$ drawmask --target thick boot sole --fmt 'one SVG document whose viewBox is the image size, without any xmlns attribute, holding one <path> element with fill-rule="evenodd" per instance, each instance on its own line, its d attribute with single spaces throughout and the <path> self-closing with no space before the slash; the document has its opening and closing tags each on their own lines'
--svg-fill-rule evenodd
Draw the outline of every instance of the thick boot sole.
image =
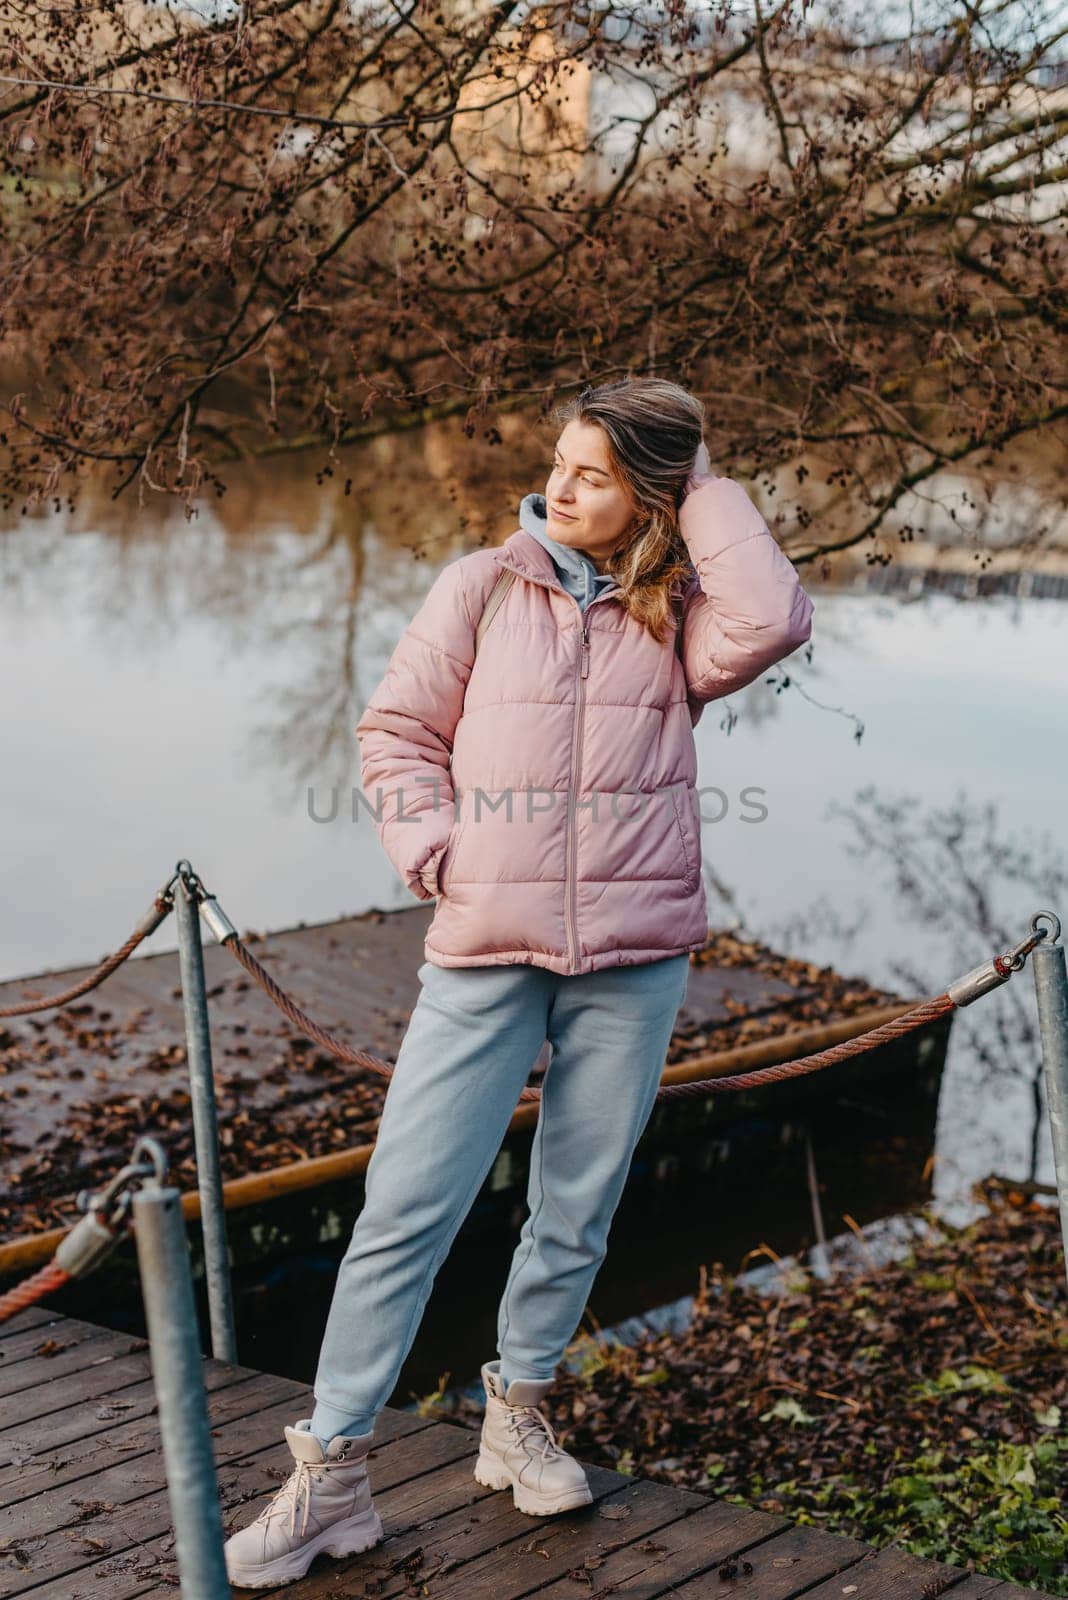
<svg viewBox="0 0 1068 1600">
<path fill-rule="evenodd" d="M 264 1588 L 284 1584 L 304 1577 L 313 1560 L 320 1554 L 342 1557 L 362 1552 L 376 1545 L 384 1535 L 378 1512 L 373 1507 L 357 1516 L 331 1525 L 303 1545 L 268 1562 L 256 1565 L 227 1562 L 227 1578 L 235 1588 Z"/>
<path fill-rule="evenodd" d="M 525 1514 L 539 1516 L 558 1514 L 592 1503 L 592 1492 L 588 1483 L 566 1492 L 554 1494 L 538 1492 L 518 1482 L 503 1460 L 481 1447 L 474 1468 L 474 1479 L 483 1486 L 493 1490 L 512 1489 L 515 1508 Z"/>
</svg>

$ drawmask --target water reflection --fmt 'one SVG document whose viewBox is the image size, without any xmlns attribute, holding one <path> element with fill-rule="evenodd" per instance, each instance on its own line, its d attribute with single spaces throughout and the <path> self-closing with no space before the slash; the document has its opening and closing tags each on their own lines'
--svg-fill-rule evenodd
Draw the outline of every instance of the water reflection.
<svg viewBox="0 0 1068 1600">
<path fill-rule="evenodd" d="M 42 512 L 0 536 L 0 672 L 6 685 L 0 782 L 7 916 L 0 921 L 0 972 L 8 977 L 93 960 L 124 938 L 179 855 L 189 855 L 240 927 L 268 929 L 412 903 L 382 853 L 368 815 L 316 824 L 308 814 L 309 788 L 321 803 L 359 783 L 354 725 L 400 633 L 448 558 L 511 533 L 520 497 L 542 481 L 541 440 L 527 420 L 505 418 L 503 448 L 441 428 L 383 440 L 323 461 L 317 482 L 289 461 L 235 471 L 226 496 L 188 525 L 179 512 L 84 496 L 75 513 Z M 812 646 L 705 715 L 697 730 L 700 783 L 732 797 L 756 787 L 768 814 L 759 824 L 737 803 L 703 829 L 710 918 L 820 963 L 844 965 L 881 983 L 929 994 L 1017 937 L 1038 904 L 1058 905 L 1065 863 L 1039 836 L 1059 825 L 1068 714 L 1052 664 L 1063 654 L 1060 604 L 1027 600 L 894 599 L 821 587 L 806 573 L 817 599 Z M 976 1170 L 1049 1171 L 1035 1104 L 1038 1080 L 1028 975 L 958 1018 L 939 1129 L 937 1186 L 958 1194 Z M 148 947 L 173 948 L 173 930 L 165 924 Z"/>
<path fill-rule="evenodd" d="M 1068 883 L 1068 855 L 1046 830 L 1039 834 L 1022 821 L 1010 822 L 996 802 L 977 803 L 960 794 L 949 807 L 922 807 L 915 796 L 886 797 L 863 789 L 853 807 L 838 808 L 852 831 L 849 853 L 889 881 L 907 919 L 939 941 L 944 951 L 1004 951 L 1026 934 L 1030 911 L 1048 906 L 1063 907 Z M 1049 1130 L 1042 1099 L 1042 1061 L 1036 1025 L 1033 981 L 1029 970 L 957 1014 L 954 1031 L 954 1055 L 968 1063 L 969 1096 L 962 1098 L 957 1138 L 973 1141 L 988 1122 L 990 1106 L 1014 1107 L 1012 1140 L 1005 1152 L 1011 1174 L 1038 1181 L 1049 1176 Z M 896 979 L 918 994 L 931 974 L 905 950 L 890 963 Z"/>
<path fill-rule="evenodd" d="M 1064 906 L 1068 881 L 1068 856 L 1049 832 L 1009 818 L 997 801 L 976 801 L 960 790 L 948 804 L 930 805 L 918 793 L 881 791 L 870 785 L 859 789 L 851 802 L 830 799 L 826 815 L 836 823 L 843 850 L 869 885 L 870 897 L 857 905 L 850 920 L 824 897 L 808 911 L 798 908 L 760 933 L 789 954 L 836 947 L 839 967 L 875 918 L 902 936 L 895 949 L 888 939 L 878 966 L 879 980 L 915 997 L 931 995 L 993 954 L 1007 950 L 1027 932 L 1031 914 L 1039 908 Z M 967 1189 L 973 1179 L 994 1169 L 1013 1177 L 1048 1183 L 1053 1181 L 1052 1150 L 1042 1087 L 1042 1065 L 1031 973 L 1028 969 L 955 1015 L 942 1091 L 935 1165 L 935 1196 L 947 1208 L 967 1209 Z"/>
</svg>

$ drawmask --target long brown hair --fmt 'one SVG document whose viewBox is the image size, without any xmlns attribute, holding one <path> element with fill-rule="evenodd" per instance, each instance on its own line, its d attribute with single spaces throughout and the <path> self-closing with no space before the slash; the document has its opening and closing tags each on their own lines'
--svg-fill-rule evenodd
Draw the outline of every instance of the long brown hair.
<svg viewBox="0 0 1068 1600">
<path fill-rule="evenodd" d="M 606 434 L 610 466 L 636 506 L 637 527 L 621 541 L 606 562 L 606 569 L 620 585 L 619 603 L 659 641 L 669 637 L 673 602 L 694 570 L 678 525 L 678 511 L 702 436 L 705 407 L 697 397 L 676 383 L 656 377 L 633 377 L 589 387 L 552 413 L 561 428 L 572 420 L 598 425 Z"/>
</svg>

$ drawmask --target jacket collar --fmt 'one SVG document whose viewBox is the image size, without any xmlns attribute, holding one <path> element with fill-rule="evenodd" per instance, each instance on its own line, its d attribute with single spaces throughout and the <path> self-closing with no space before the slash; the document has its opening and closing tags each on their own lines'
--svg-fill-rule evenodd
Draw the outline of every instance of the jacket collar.
<svg viewBox="0 0 1068 1600">
<path fill-rule="evenodd" d="M 549 551 L 531 534 L 520 527 L 496 550 L 495 559 L 498 565 L 540 584 L 568 593 L 559 577 Z M 618 583 L 602 588 L 597 598 L 613 596 L 619 588 Z"/>
<path fill-rule="evenodd" d="M 548 550 L 531 534 L 520 526 L 496 551 L 495 560 L 498 565 L 533 581 L 567 593 L 559 578 Z M 686 596 L 700 589 L 700 580 L 695 568 L 682 585 L 682 595 Z M 602 590 L 603 595 L 614 596 L 614 588 Z"/>
<path fill-rule="evenodd" d="M 537 525 L 545 535 L 545 502 L 541 495 L 527 495 L 520 506 L 520 526 L 498 550 L 495 558 L 498 564 L 534 581 L 569 593 L 560 579 L 549 545 L 555 541 L 543 542 L 530 528 Z M 555 545 L 561 552 L 561 562 L 576 572 L 588 562 L 567 548 Z M 596 598 L 615 593 L 620 585 L 614 580 L 606 583 L 602 576 L 595 582 Z"/>
<path fill-rule="evenodd" d="M 495 559 L 499 565 L 537 582 L 545 583 L 563 589 L 548 550 L 524 529 L 519 528 L 496 550 Z"/>
</svg>

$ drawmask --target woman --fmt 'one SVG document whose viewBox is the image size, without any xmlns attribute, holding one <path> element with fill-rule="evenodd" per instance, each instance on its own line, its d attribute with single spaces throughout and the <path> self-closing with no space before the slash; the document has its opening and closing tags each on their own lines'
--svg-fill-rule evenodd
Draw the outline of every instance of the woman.
<svg viewBox="0 0 1068 1600">
<path fill-rule="evenodd" d="M 544 1516 L 591 1501 L 582 1466 L 560 1448 L 539 1406 L 586 1306 L 637 1141 L 651 1112 L 693 951 L 707 941 L 693 729 L 705 703 L 747 684 L 810 637 L 812 604 L 751 500 L 736 481 L 711 475 L 702 443 L 703 405 L 667 380 L 638 377 L 588 389 L 565 409 L 545 492 L 522 500 L 519 528 L 500 548 L 474 551 L 447 564 L 399 642 L 358 726 L 363 788 L 391 863 L 418 899 L 438 898 L 418 974 L 422 985 L 387 1093 L 361 1211 L 339 1272 L 316 1374 L 314 1414 L 284 1431 L 296 1464 L 285 1486 L 225 1548 L 232 1583 L 266 1587 L 302 1576 L 317 1553 L 352 1554 L 382 1538 L 365 1471 L 376 1415 L 392 1393 L 441 1263 L 492 1165 L 531 1067 L 547 1038 L 553 1045 L 531 1157 L 528 1210 L 498 1310 L 498 1356 L 481 1367 L 487 1403 L 474 1477 L 492 1489 L 511 1488 L 518 1510 Z"/>
</svg>

